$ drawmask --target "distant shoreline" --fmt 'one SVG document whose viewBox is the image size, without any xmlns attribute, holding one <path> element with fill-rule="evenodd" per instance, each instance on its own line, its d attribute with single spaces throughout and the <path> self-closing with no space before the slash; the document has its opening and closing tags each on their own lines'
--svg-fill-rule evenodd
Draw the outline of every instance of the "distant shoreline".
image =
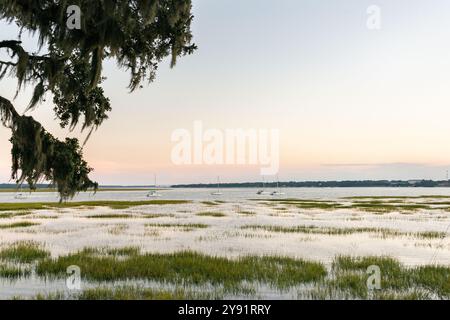
<svg viewBox="0 0 450 320">
<path fill-rule="evenodd" d="M 159 187 L 157 188 L 148 186 L 138 187 L 133 187 L 121 186 L 117 187 L 109 186 L 107 187 L 101 187 L 96 191 L 99 192 L 130 191 L 146 191 L 150 190 L 159 191 L 170 189 L 165 187 Z M 0 186 L 0 193 L 15 192 L 21 192 L 25 193 L 30 192 L 29 186 L 23 186 L 22 188 L 18 188 L 18 187 L 14 185 L 12 186 Z M 56 188 L 50 188 L 47 186 L 43 187 L 39 186 L 31 192 L 57 192 Z M 95 190 L 88 190 L 85 192 L 92 192 Z"/>
<path fill-rule="evenodd" d="M 229 183 L 220 184 L 220 188 L 278 188 L 276 187 L 285 188 L 326 188 L 369 187 L 446 187 L 450 187 L 450 181 L 444 180 L 437 181 L 433 180 L 350 180 L 346 181 L 302 181 L 298 182 L 294 181 L 286 182 L 272 182 L 263 184 L 262 182 Z M 217 183 L 213 183 L 209 184 L 184 184 L 172 185 L 171 188 L 217 188 Z"/>
<path fill-rule="evenodd" d="M 439 187 L 450 187 L 450 180 L 361 180 L 344 180 L 342 181 L 292 181 L 286 182 L 280 181 L 277 187 L 277 182 L 272 182 L 263 184 L 262 182 L 223 183 L 220 184 L 220 188 L 254 188 L 258 189 L 269 188 L 359 188 L 367 188 L 386 187 L 405 188 L 424 187 L 428 188 Z M 109 191 L 134 191 L 157 190 L 161 190 L 185 188 L 195 188 L 199 189 L 206 188 L 217 188 L 217 183 L 200 183 L 198 184 L 181 184 L 157 186 L 156 189 L 154 186 L 122 185 L 107 185 L 99 187 L 98 192 Z M 0 184 L 0 192 L 18 192 L 18 187 L 14 184 Z M 53 192 L 57 190 L 45 184 L 39 184 L 35 192 Z M 28 193 L 29 189 L 27 185 L 23 185 L 22 191 Z"/>
</svg>

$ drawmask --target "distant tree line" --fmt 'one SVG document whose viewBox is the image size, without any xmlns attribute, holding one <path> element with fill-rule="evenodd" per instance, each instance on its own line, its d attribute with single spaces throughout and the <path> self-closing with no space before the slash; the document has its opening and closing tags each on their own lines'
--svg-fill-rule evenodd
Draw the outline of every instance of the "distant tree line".
<svg viewBox="0 0 450 320">
<path fill-rule="evenodd" d="M 279 182 L 279 187 L 302 187 L 309 188 L 325 187 L 329 188 L 338 187 L 446 187 L 450 186 L 449 181 L 444 180 L 440 181 L 428 180 L 349 180 L 347 181 L 301 181 Z M 262 182 L 247 182 L 245 183 L 227 183 L 221 184 L 221 188 L 262 188 Z M 182 184 L 178 185 L 172 185 L 173 188 L 212 188 L 217 187 L 217 184 Z M 278 186 L 276 182 L 271 183 L 265 183 L 265 188 L 274 188 Z"/>
<path fill-rule="evenodd" d="M 295 187 L 314 188 L 318 188 L 322 187 L 327 188 L 360 187 L 450 187 L 450 181 L 444 180 L 435 181 L 433 180 L 349 180 L 345 181 L 301 181 L 279 182 L 279 187 L 290 188 Z M 220 185 L 223 188 L 262 188 L 263 186 L 261 182 L 246 182 L 244 183 L 224 183 Z M 187 184 L 171 185 L 170 188 L 216 188 L 218 183 L 213 183 L 211 184 Z M 149 188 L 152 186 L 128 185 L 103 185 L 99 188 Z M 5 184 L 0 184 L 0 189 L 12 189 L 17 188 L 17 184 L 3 183 Z M 267 188 L 277 188 L 277 182 L 268 183 L 266 182 L 264 186 Z M 36 188 L 50 188 L 49 184 L 37 184 Z M 23 188 L 27 188 L 26 184 Z"/>
</svg>

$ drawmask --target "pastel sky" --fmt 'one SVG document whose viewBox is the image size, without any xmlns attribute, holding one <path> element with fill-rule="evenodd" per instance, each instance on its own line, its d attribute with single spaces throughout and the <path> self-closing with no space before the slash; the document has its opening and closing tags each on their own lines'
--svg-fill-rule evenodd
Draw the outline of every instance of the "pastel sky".
<svg viewBox="0 0 450 320">
<path fill-rule="evenodd" d="M 155 82 L 141 90 L 130 95 L 127 90 L 128 74 L 118 71 L 114 63 L 105 63 L 106 80 L 104 87 L 113 107 L 110 117 L 90 139 L 84 151 L 86 158 L 95 169 L 92 177 L 102 184 L 152 184 L 155 172 L 160 184 L 212 182 L 218 174 L 224 182 L 261 180 L 258 166 L 174 165 L 171 159 L 171 132 L 182 127 L 192 131 L 194 120 L 201 120 L 206 128 L 226 129 L 271 128 L 280 130 L 280 180 L 409 179 L 443 179 L 450 164 L 450 2 L 446 0 L 320 0 L 248 0 L 242 1 L 216 0 L 193 0 L 195 19 L 193 25 L 194 39 L 199 48 L 194 55 L 182 58 L 173 70 L 166 62 L 161 65 Z M 85 137 L 78 131 L 69 133 L 60 129 L 54 119 L 51 104 L 45 103 L 31 113 L 50 131 L 60 137 L 67 135 Z M 10 157 L 9 131 L 0 127 L 0 182 L 9 182 Z M 371 4 L 381 7 L 381 30 L 369 30 L 366 25 L 367 9 Z M 13 98 L 16 83 L 1 81 L 0 95 Z M 0 39 L 14 38 L 16 28 L 0 24 Z M 28 91 L 13 102 L 22 110 L 29 98 Z"/>
</svg>

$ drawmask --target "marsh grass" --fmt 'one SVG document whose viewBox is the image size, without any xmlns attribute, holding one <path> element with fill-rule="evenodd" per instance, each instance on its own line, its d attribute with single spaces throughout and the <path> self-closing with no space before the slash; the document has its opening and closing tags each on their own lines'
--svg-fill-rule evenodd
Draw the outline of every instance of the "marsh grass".
<svg viewBox="0 0 450 320">
<path fill-rule="evenodd" d="M 107 230 L 108 233 L 114 235 L 124 234 L 123 233 L 130 227 L 126 224 L 120 223 L 116 224 L 115 224 Z"/>
<path fill-rule="evenodd" d="M 12 244 L 7 247 L 0 250 L 0 260 L 6 260 L 13 261 L 21 263 L 30 263 L 36 260 L 47 258 L 50 256 L 50 252 L 42 248 L 40 244 L 30 241 L 21 241 Z"/>
<path fill-rule="evenodd" d="M 39 294 L 34 297 L 34 300 L 64 300 L 68 299 L 85 300 L 203 300 L 222 299 L 224 298 L 224 294 L 223 290 L 214 290 L 214 292 L 201 292 L 179 287 L 172 289 L 162 289 L 148 288 L 140 286 L 134 286 L 128 285 L 115 287 L 103 286 L 94 288 L 84 289 L 81 293 L 68 295 L 63 292 L 48 293 L 44 294 Z M 23 297 L 14 297 L 21 301 Z"/>
<path fill-rule="evenodd" d="M 67 297 L 64 292 L 57 291 L 59 292 L 44 293 L 40 293 L 33 297 L 32 296 L 32 300 L 63 300 L 67 299 Z M 13 300 L 23 300 L 25 299 L 21 296 L 15 296 L 14 295 Z"/>
<path fill-rule="evenodd" d="M 354 202 L 348 207 L 350 208 L 364 210 L 362 211 L 384 212 L 389 213 L 387 212 L 404 211 L 416 211 L 422 209 L 430 209 L 430 206 L 422 204 L 393 204 L 389 203 L 369 202 Z"/>
<path fill-rule="evenodd" d="M 121 219 L 134 218 L 134 216 L 130 214 L 98 214 L 96 215 L 91 215 L 85 216 L 85 218 L 94 219 Z"/>
<path fill-rule="evenodd" d="M 0 213 L 0 219 L 4 219 L 16 217 L 24 216 L 32 214 L 32 212 L 30 211 L 21 211 L 17 212 L 8 212 Z"/>
<path fill-rule="evenodd" d="M 28 269 L 24 269 L 17 266 L 12 266 L 1 264 L 0 265 L 0 276 L 1 278 L 14 279 L 20 279 L 18 278 L 28 277 L 31 273 L 32 272 Z"/>
<path fill-rule="evenodd" d="M 173 290 L 164 290 L 160 289 L 144 288 L 133 286 L 121 286 L 123 287 L 114 288 L 102 287 L 83 290 L 83 292 L 77 296 L 78 299 L 83 300 L 201 300 L 222 299 L 224 294 L 218 294 L 203 292 L 197 292 L 181 288 L 177 288 Z"/>
<path fill-rule="evenodd" d="M 211 201 L 202 201 L 201 203 L 208 206 L 217 206 L 221 204 L 219 202 Z"/>
<path fill-rule="evenodd" d="M 347 207 L 340 203 L 332 201 L 318 200 L 293 199 L 266 199 L 262 203 L 269 206 L 280 205 L 284 205 L 293 206 L 297 208 L 304 209 L 313 209 L 332 210 L 339 209 Z M 250 199 L 255 200 L 261 201 L 261 199 Z"/>
<path fill-rule="evenodd" d="M 346 208 L 348 207 L 344 205 L 339 203 L 332 202 L 328 203 L 322 202 L 305 202 L 301 203 L 296 203 L 295 206 L 296 207 L 300 209 L 313 209 L 330 210 L 334 210 Z M 290 204 L 288 203 L 280 203 L 283 204 Z"/>
<path fill-rule="evenodd" d="M 337 235 L 348 235 L 358 233 L 372 233 L 384 238 L 391 237 L 402 237 L 400 236 L 413 237 L 427 239 L 443 238 L 446 234 L 443 232 L 428 231 L 422 232 L 405 232 L 391 229 L 381 228 L 372 228 L 368 227 L 350 228 L 320 227 L 312 225 L 290 226 L 260 225 L 245 225 L 240 227 L 242 229 L 257 230 L 261 230 L 278 233 L 297 233 L 314 234 Z"/>
<path fill-rule="evenodd" d="M 248 199 L 251 201 L 256 201 L 260 202 L 261 201 L 265 201 L 274 203 L 278 202 L 291 203 L 297 204 L 295 203 L 327 203 L 331 202 L 327 200 L 315 199 L 297 199 L 293 198 L 277 199 L 269 198 L 267 199 Z"/>
<path fill-rule="evenodd" d="M 408 268 L 402 265 L 398 260 L 388 257 L 378 257 L 374 256 L 362 257 L 339 256 L 334 259 L 332 268 L 335 279 L 330 282 L 330 285 L 337 287 L 341 290 L 346 290 L 350 292 L 354 298 L 367 298 L 367 287 L 364 289 L 368 277 L 365 273 L 368 267 L 372 265 L 379 266 L 381 273 L 381 291 L 374 292 L 374 298 L 381 299 L 399 298 L 408 299 L 415 299 L 426 298 L 432 296 L 449 299 L 450 295 L 450 268 L 442 266 L 424 266 Z"/>
<path fill-rule="evenodd" d="M 121 213 L 123 214 L 100 214 L 90 215 L 84 216 L 84 218 L 93 219 L 153 219 L 163 217 L 175 217 L 175 215 L 171 214 L 148 214 L 136 215 L 125 213 Z"/>
<path fill-rule="evenodd" d="M 151 224 L 145 224 L 145 227 L 156 228 L 169 228 L 176 229 L 187 232 L 196 230 L 197 229 L 201 229 L 208 228 L 209 226 L 205 224 L 197 223 L 188 223 L 184 224 L 180 223 L 153 223 Z"/>
<path fill-rule="evenodd" d="M 343 235 L 355 233 L 367 232 L 371 232 L 377 229 L 369 228 L 341 228 L 323 227 L 319 227 L 311 225 L 294 226 L 290 227 L 270 225 L 246 225 L 241 227 L 241 229 L 260 230 L 271 232 L 280 233 L 298 233 L 315 234 L 338 235 Z"/>
<path fill-rule="evenodd" d="M 420 198 L 429 199 L 450 199 L 450 196 L 444 195 L 421 195 L 417 196 L 358 196 L 342 197 L 342 199 L 354 200 L 363 199 L 369 199 L 367 200 L 376 199 L 399 199 L 403 200 L 408 199 L 422 199 Z"/>
<path fill-rule="evenodd" d="M 204 285 L 210 284 L 222 286 L 228 290 L 236 289 L 244 282 L 255 282 L 264 283 L 280 289 L 303 283 L 317 281 L 324 278 L 327 273 L 325 267 L 320 263 L 281 257 L 264 257 L 246 256 L 234 260 L 220 257 L 209 256 L 189 251 L 178 252 L 170 254 L 158 254 L 154 253 L 140 254 L 133 254 L 123 259 L 119 259 L 115 256 L 100 256 L 88 251 L 83 251 L 54 259 L 46 259 L 38 263 L 36 270 L 39 275 L 46 276 L 64 276 L 68 265 L 78 265 L 83 271 L 83 276 L 90 280 L 105 281 L 136 279 L 143 279 L 175 284 Z"/>
<path fill-rule="evenodd" d="M 101 248 L 87 247 L 82 250 L 81 253 L 86 255 L 93 256 L 129 256 L 136 255 L 140 254 L 141 251 L 139 247 L 138 247 L 128 246 L 130 247 L 114 248 L 107 248 L 109 247 Z"/>
<path fill-rule="evenodd" d="M 352 257 L 354 256 L 337 256 L 332 263 L 332 267 L 333 271 L 346 272 L 353 271 L 366 272 L 367 268 L 372 265 L 376 265 L 380 267 L 383 271 L 383 273 L 394 276 L 401 274 L 402 267 L 398 260 L 390 257 L 382 256 Z"/>
<path fill-rule="evenodd" d="M 450 267 L 432 265 L 430 266 L 423 266 L 416 268 L 411 272 L 411 276 L 415 284 L 423 287 L 431 291 L 436 293 L 438 297 L 449 299 L 450 297 Z"/>
<path fill-rule="evenodd" d="M 29 227 L 39 225 L 41 224 L 39 223 L 28 221 L 22 221 L 20 222 L 15 222 L 7 224 L 0 224 L 0 229 L 7 229 L 18 228 Z"/>
<path fill-rule="evenodd" d="M 386 256 L 367 256 L 363 257 L 345 256 L 334 257 L 329 273 L 321 263 L 276 256 L 243 256 L 235 259 L 206 255 L 190 251 L 185 251 L 168 254 L 148 253 L 143 254 L 138 247 L 126 247 L 122 248 L 86 248 L 78 252 L 52 259 L 48 256 L 37 262 L 36 271 L 38 275 L 49 278 L 66 278 L 66 268 L 71 265 L 78 265 L 83 271 L 83 278 L 88 281 L 104 281 L 113 283 L 115 281 L 153 281 L 162 285 L 176 286 L 172 289 L 152 288 L 131 285 L 125 286 L 101 286 L 84 290 L 75 296 L 76 299 L 89 300 L 108 300 L 223 299 L 229 294 L 254 297 L 258 293 L 253 285 L 268 286 L 282 292 L 297 288 L 302 288 L 301 296 L 316 299 L 406 299 L 410 300 L 423 299 L 450 299 L 450 267 L 439 266 L 406 267 L 397 260 Z M 367 286 L 368 266 L 379 266 L 381 274 L 381 290 L 369 290 Z M 24 270 L 4 267 L 0 264 L 0 277 L 4 269 L 4 277 L 16 278 L 24 275 Z M 39 297 L 43 299 L 63 299 L 63 296 L 56 293 Z"/>
<path fill-rule="evenodd" d="M 53 220 L 61 218 L 59 216 L 43 215 L 33 215 L 26 218 L 31 219 L 41 219 L 48 220 L 53 219 Z"/>
<path fill-rule="evenodd" d="M 177 216 L 173 214 L 160 214 L 154 213 L 156 214 L 144 214 L 140 216 L 137 216 L 137 218 L 155 219 L 156 218 L 168 218 L 168 217 L 172 218 Z"/>
<path fill-rule="evenodd" d="M 418 290 L 413 288 L 414 289 L 409 290 L 405 292 L 397 292 L 393 291 L 393 292 L 388 291 L 376 292 L 373 295 L 373 299 L 378 300 L 426 300 L 434 298 L 429 294 L 431 293 L 424 291 L 422 291 Z"/>
<path fill-rule="evenodd" d="M 449 210 L 449 207 L 435 207 L 438 206 L 450 206 L 450 201 L 432 202 L 427 202 L 421 201 L 411 202 L 407 200 L 443 198 L 450 198 L 450 196 L 431 196 L 409 197 L 404 197 L 400 196 L 396 197 L 361 197 L 358 196 L 354 197 L 345 197 L 340 199 L 348 200 L 352 200 L 350 203 L 325 200 L 297 199 L 264 199 L 264 203 L 259 199 L 250 199 L 272 207 L 277 204 L 291 206 L 301 209 L 316 209 L 325 210 L 352 209 L 381 214 L 395 212 L 407 213 L 422 210 L 433 210 L 437 209 L 442 210 Z"/>
<path fill-rule="evenodd" d="M 216 217 L 224 217 L 227 215 L 221 212 L 200 212 L 195 215 L 199 216 Z"/>
<path fill-rule="evenodd" d="M 147 205 L 165 205 L 186 204 L 192 202 L 185 200 L 149 200 L 147 201 L 96 201 L 74 202 L 52 203 L 0 203 L 0 211 L 27 210 L 59 209 L 64 208 L 92 207 L 109 207 L 113 209 L 127 209 L 131 207 Z"/>
<path fill-rule="evenodd" d="M 239 211 L 238 214 L 245 215 L 256 215 L 256 212 L 252 211 L 248 211 L 244 210 L 243 211 Z"/>
</svg>

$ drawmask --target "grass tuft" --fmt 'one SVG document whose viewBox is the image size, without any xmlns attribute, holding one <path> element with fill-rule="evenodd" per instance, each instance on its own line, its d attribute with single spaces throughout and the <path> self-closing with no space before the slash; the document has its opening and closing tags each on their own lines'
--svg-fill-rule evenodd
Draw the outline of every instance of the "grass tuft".
<svg viewBox="0 0 450 320">
<path fill-rule="evenodd" d="M 174 290 L 164 290 L 148 288 L 143 288 L 131 286 L 122 286 L 124 287 L 113 288 L 103 287 L 88 289 L 84 290 L 77 298 L 81 300 L 173 300 L 214 299 L 221 298 L 220 296 L 212 295 L 212 294 L 189 291 L 183 288 L 178 288 Z"/>
<path fill-rule="evenodd" d="M 314 234 L 337 235 L 348 235 L 358 233 L 371 233 L 384 238 L 391 237 L 402 237 L 400 236 L 414 237 L 424 239 L 432 239 L 437 238 L 439 239 L 445 237 L 446 233 L 442 232 L 429 231 L 421 232 L 405 232 L 397 230 L 382 228 L 372 228 L 368 227 L 350 228 L 322 227 L 311 225 L 292 226 L 288 227 L 287 226 L 265 225 L 245 225 L 240 227 L 242 229 L 261 230 L 278 233 L 297 233 Z"/>
<path fill-rule="evenodd" d="M 162 228 L 168 228 L 179 229 L 183 231 L 192 231 L 196 229 L 201 229 L 208 228 L 209 226 L 205 224 L 197 223 L 190 223 L 186 224 L 176 223 L 153 223 L 151 224 L 145 224 L 145 227 Z"/>
<path fill-rule="evenodd" d="M 48 258 L 50 254 L 47 250 L 43 249 L 41 245 L 35 242 L 29 241 L 20 241 L 0 250 L 0 259 L 4 260 L 8 260 L 23 263 L 30 263 L 36 260 Z"/>
<path fill-rule="evenodd" d="M 0 229 L 7 229 L 16 228 L 29 227 L 39 225 L 39 223 L 32 222 L 28 221 L 24 221 L 20 222 L 16 222 L 8 224 L 0 224 Z"/>
<path fill-rule="evenodd" d="M 85 216 L 86 218 L 93 219 L 120 219 L 133 218 L 133 215 L 129 214 L 98 214 L 96 215 L 91 215 Z"/>
<path fill-rule="evenodd" d="M 324 278 L 327 273 L 325 267 L 319 263 L 281 257 L 266 257 L 246 256 L 235 260 L 205 255 L 189 251 L 178 252 L 170 254 L 161 254 L 153 253 L 134 255 L 119 259 L 115 256 L 97 256 L 88 251 L 80 251 L 80 252 L 52 259 L 48 258 L 38 263 L 36 271 L 40 276 L 65 276 L 66 268 L 71 265 L 78 265 L 83 271 L 83 275 L 90 280 L 101 281 L 108 281 L 134 279 L 142 279 L 179 284 L 201 285 L 206 284 L 220 285 L 226 288 L 237 288 L 243 281 L 264 283 L 279 288 L 285 288 L 307 282 L 317 281 Z"/>
<path fill-rule="evenodd" d="M 34 210 L 51 209 L 66 208 L 89 207 L 109 207 L 115 209 L 125 209 L 136 206 L 151 205 L 165 205 L 186 204 L 192 202 L 185 200 L 150 200 L 146 201 L 93 201 L 75 202 L 53 203 L 40 202 L 36 203 L 0 203 L 0 211 L 25 210 Z"/>
<path fill-rule="evenodd" d="M 13 279 L 17 279 L 29 276 L 32 272 L 28 269 L 23 269 L 17 266 L 10 266 L 1 264 L 0 267 L 0 277 L 2 278 Z"/>
<path fill-rule="evenodd" d="M 227 215 L 221 212 L 200 212 L 195 215 L 200 216 L 217 217 L 224 217 Z"/>
</svg>

